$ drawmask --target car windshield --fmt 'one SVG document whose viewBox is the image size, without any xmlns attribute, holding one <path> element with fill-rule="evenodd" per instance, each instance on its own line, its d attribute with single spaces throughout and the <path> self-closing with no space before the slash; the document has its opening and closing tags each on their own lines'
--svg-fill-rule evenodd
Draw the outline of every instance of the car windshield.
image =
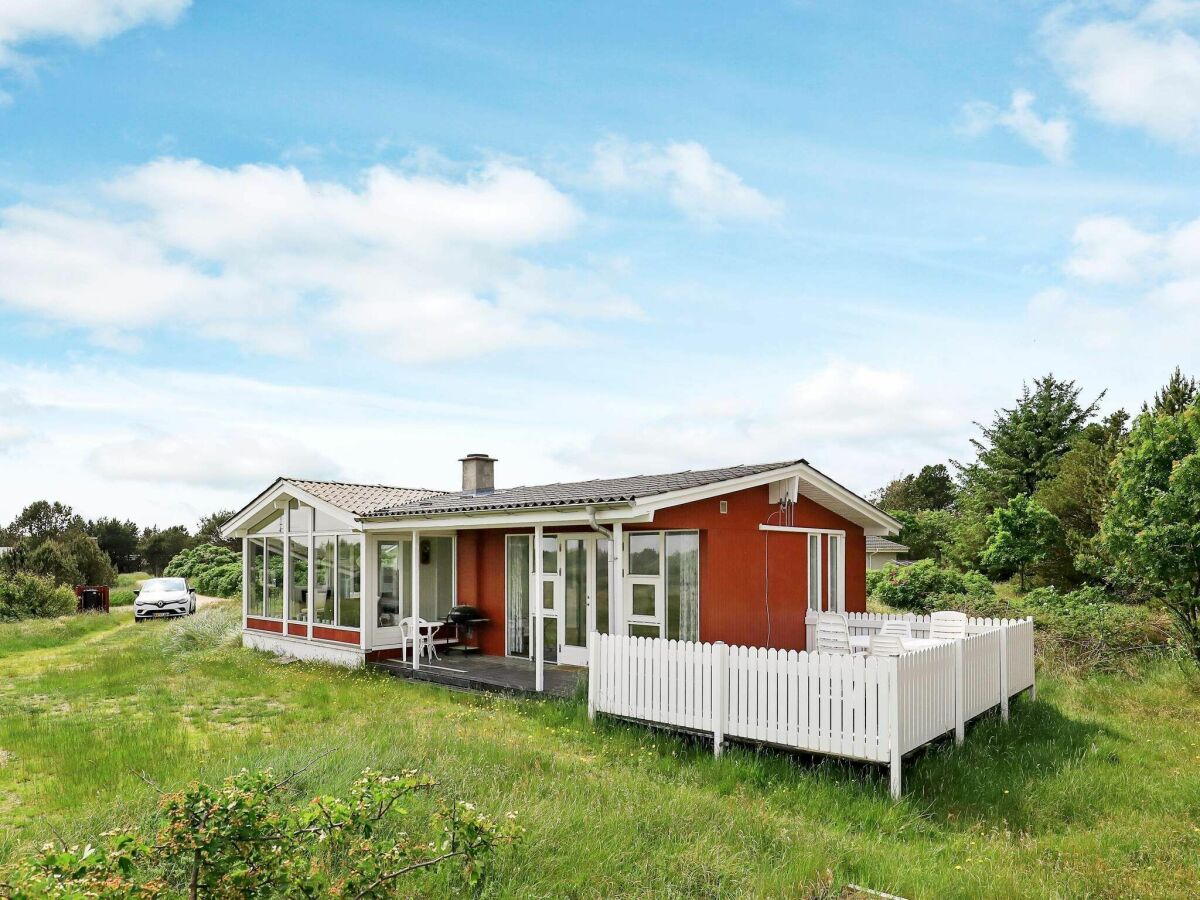
<svg viewBox="0 0 1200 900">
<path fill-rule="evenodd" d="M 169 591 L 180 591 L 185 590 L 185 580 L 181 578 L 154 578 L 144 582 L 142 588 L 142 592 Z"/>
</svg>

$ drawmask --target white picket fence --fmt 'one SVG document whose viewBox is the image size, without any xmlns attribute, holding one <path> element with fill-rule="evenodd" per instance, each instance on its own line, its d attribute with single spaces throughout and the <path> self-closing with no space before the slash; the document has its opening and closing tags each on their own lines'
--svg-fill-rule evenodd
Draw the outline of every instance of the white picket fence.
<svg viewBox="0 0 1200 900">
<path fill-rule="evenodd" d="M 1007 719 L 1009 697 L 1033 685 L 1033 620 L 1008 621 L 973 625 L 967 639 L 937 645 L 894 658 L 802 652 L 592 633 L 589 643 L 589 715 L 600 713 L 713 736 L 715 753 L 720 754 L 726 737 L 890 765 L 892 795 L 900 796 L 902 756 L 952 730 L 961 743 L 967 721 L 998 705 Z M 886 619 L 878 617 L 860 627 L 878 629 Z"/>
</svg>

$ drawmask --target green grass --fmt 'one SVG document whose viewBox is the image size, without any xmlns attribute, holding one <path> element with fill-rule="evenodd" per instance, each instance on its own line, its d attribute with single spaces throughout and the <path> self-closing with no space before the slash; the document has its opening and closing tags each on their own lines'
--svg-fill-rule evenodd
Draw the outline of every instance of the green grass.
<svg viewBox="0 0 1200 900">
<path fill-rule="evenodd" d="M 147 572 L 119 573 L 115 590 L 137 590 L 141 582 L 154 576 Z"/>
<path fill-rule="evenodd" d="M 0 861 L 60 831 L 68 840 L 84 841 L 115 825 L 152 820 L 156 796 L 138 772 L 169 788 L 194 778 L 217 779 L 243 766 L 292 770 L 327 750 L 334 751 L 296 779 L 298 793 L 339 792 L 366 766 L 392 771 L 415 767 L 439 779 L 447 791 L 497 814 L 516 809 L 527 832 L 521 844 L 499 855 L 488 896 L 803 896 L 852 883 L 909 897 L 1194 897 L 1200 869 L 1200 686 L 1179 665 L 1158 661 L 1133 680 L 1123 676 L 1041 677 L 1039 702 L 1017 701 L 1009 726 L 990 716 L 970 727 L 963 749 L 944 743 L 906 762 L 906 796 L 890 802 L 882 769 L 736 747 L 716 761 L 705 744 L 614 722 L 590 723 L 578 702 L 493 699 L 307 664 L 282 665 L 223 642 L 226 632 L 210 620 L 199 635 L 162 637 L 178 625 L 156 622 L 135 626 L 125 610 L 50 634 L 13 638 L 14 626 L 0 626 L 0 740 Z"/>
</svg>

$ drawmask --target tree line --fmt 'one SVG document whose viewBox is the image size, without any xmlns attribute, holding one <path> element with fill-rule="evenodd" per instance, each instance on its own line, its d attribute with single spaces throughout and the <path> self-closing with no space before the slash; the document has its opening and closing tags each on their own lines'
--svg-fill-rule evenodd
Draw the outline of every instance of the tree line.
<svg viewBox="0 0 1200 900">
<path fill-rule="evenodd" d="M 56 501 L 38 500 L 28 505 L 6 526 L 0 529 L 0 547 L 8 548 L 0 560 L 0 572 L 24 572 L 47 577 L 61 585 L 98 584 L 115 585 L 119 573 L 147 571 L 159 576 L 171 560 L 182 551 L 206 544 L 235 547 L 235 542 L 221 541 L 219 526 L 233 516 L 232 511 L 222 510 L 201 518 L 194 532 L 184 525 L 165 527 L 140 527 L 134 521 L 108 517 L 87 520 L 75 513 L 71 506 Z"/>
<path fill-rule="evenodd" d="M 1015 579 L 1021 592 L 1038 585 L 1068 590 L 1091 584 L 1124 603 L 1161 603 L 1168 609 L 1187 648 L 1200 661 L 1200 388 L 1177 367 L 1165 385 L 1133 417 L 1122 408 L 1101 417 L 1099 410 L 1105 391 L 1087 401 L 1076 383 L 1047 375 L 1025 385 L 1013 406 L 997 410 L 972 441 L 974 459 L 931 463 L 891 481 L 873 494 L 872 500 L 904 525 L 898 539 L 909 547 L 909 559 L 928 559 L 960 571 L 981 571 L 996 579 Z"/>
</svg>

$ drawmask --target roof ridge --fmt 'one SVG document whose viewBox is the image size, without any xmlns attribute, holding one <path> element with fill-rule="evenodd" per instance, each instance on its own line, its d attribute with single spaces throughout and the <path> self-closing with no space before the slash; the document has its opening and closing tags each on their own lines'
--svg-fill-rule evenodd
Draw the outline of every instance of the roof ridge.
<svg viewBox="0 0 1200 900">
<path fill-rule="evenodd" d="M 355 482 L 306 478 L 297 478 L 280 475 L 278 480 L 291 482 L 332 485 L 348 487 L 359 487 L 382 488 L 392 490 L 415 491 L 425 491 L 438 494 L 449 494 L 455 492 L 435 489 L 386 484 L 381 483 Z"/>
</svg>

